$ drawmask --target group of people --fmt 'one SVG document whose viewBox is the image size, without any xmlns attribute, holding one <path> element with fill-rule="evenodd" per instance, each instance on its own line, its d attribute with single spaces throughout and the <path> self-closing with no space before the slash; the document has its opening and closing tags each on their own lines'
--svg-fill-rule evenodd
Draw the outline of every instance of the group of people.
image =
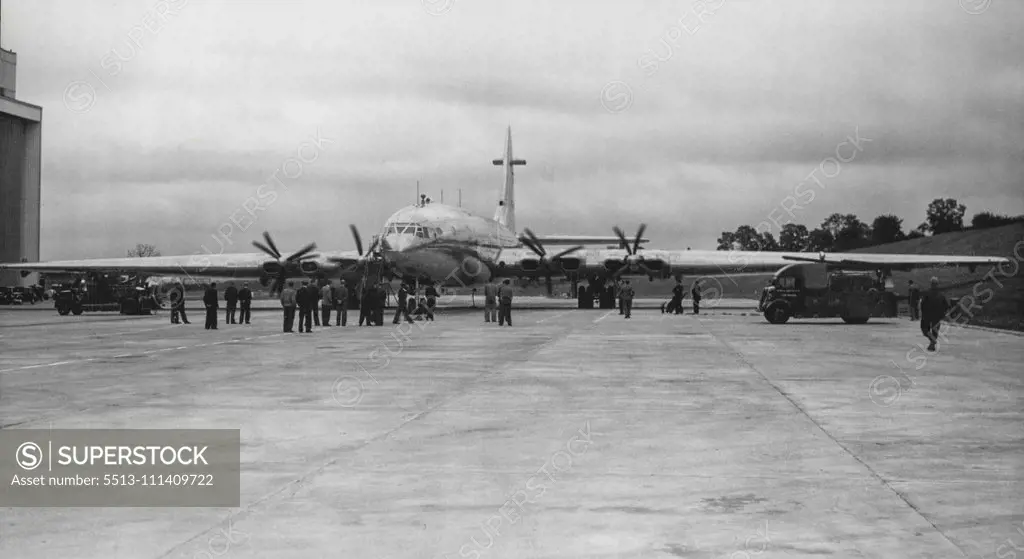
<svg viewBox="0 0 1024 559">
<path fill-rule="evenodd" d="M 485 323 L 497 323 L 499 326 L 504 325 L 511 326 L 511 313 L 514 290 L 509 279 L 507 277 L 499 286 L 491 282 L 487 283 L 484 287 L 484 294 L 485 302 L 484 306 L 485 314 Z"/>
<path fill-rule="evenodd" d="M 253 295 L 251 290 L 248 286 L 248 282 L 244 282 L 240 290 L 230 283 L 224 292 L 224 300 L 226 304 L 225 322 L 229 324 L 250 324 L 251 314 L 251 307 Z M 205 329 L 218 329 L 218 321 L 217 312 L 220 307 L 217 285 L 214 281 L 204 292 L 203 301 L 206 311 Z M 185 300 L 183 294 L 175 290 L 170 293 L 171 313 L 171 322 L 189 324 L 185 308 Z M 238 319 L 236 322 L 236 313 L 238 313 Z"/>
</svg>

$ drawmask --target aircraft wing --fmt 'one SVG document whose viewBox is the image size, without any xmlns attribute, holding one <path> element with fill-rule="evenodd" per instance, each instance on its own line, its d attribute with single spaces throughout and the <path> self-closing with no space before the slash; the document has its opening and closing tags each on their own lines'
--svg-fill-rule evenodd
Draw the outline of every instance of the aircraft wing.
<svg viewBox="0 0 1024 559">
<path fill-rule="evenodd" d="M 721 275 L 773 273 L 784 266 L 797 262 L 825 263 L 849 269 L 873 269 L 907 270 L 915 268 L 947 266 L 965 266 L 972 267 L 1010 263 L 1007 258 L 983 256 L 829 253 L 815 255 L 804 252 L 674 250 L 641 249 L 635 256 L 622 249 L 580 249 L 562 259 L 559 267 L 562 272 L 574 272 L 584 275 L 606 275 L 615 273 L 666 278 L 676 274 L 691 275 Z M 545 266 L 532 251 L 521 249 L 503 250 L 497 261 L 496 276 L 532 276 L 545 274 Z"/>
<path fill-rule="evenodd" d="M 262 253 L 246 253 L 242 254 L 202 254 L 167 256 L 111 258 L 15 263 L 0 263 L 0 269 L 19 271 L 25 273 L 36 272 L 51 273 L 116 272 L 152 275 L 181 275 L 215 277 L 257 278 L 264 274 L 264 263 L 276 261 Z M 322 253 L 318 257 L 305 260 L 303 264 L 315 264 L 316 270 L 328 273 L 348 267 L 360 261 L 360 256 L 354 251 Z"/>
<path fill-rule="evenodd" d="M 978 256 L 886 254 L 849 253 L 822 253 L 814 257 L 805 255 L 797 256 L 790 253 L 785 253 L 782 258 L 789 261 L 797 261 L 823 263 L 838 267 L 853 269 L 879 269 L 910 270 L 918 268 L 953 266 L 967 266 L 973 268 L 977 266 L 999 265 L 1009 263 L 1009 259 L 1000 257 Z"/>
</svg>

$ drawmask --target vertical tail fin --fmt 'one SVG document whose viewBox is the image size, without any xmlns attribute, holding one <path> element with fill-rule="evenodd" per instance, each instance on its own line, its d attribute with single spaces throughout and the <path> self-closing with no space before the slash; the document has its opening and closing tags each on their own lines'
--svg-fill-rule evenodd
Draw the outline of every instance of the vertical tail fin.
<svg viewBox="0 0 1024 559">
<path fill-rule="evenodd" d="M 516 233 L 515 222 L 514 166 L 527 164 L 525 160 L 513 159 L 511 126 L 508 126 L 504 155 L 503 159 L 496 159 L 491 162 L 497 166 L 504 166 L 505 176 L 500 199 L 494 216 L 494 220 Z"/>
</svg>

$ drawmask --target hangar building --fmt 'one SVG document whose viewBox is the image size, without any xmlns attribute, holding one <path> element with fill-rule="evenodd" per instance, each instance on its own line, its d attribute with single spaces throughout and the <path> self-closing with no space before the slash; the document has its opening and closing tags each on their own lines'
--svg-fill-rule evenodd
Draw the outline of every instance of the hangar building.
<svg viewBox="0 0 1024 559">
<path fill-rule="evenodd" d="M 16 100 L 16 53 L 0 49 L 0 213 L 3 231 L 0 237 L 0 262 L 40 261 L 41 146 L 42 108 Z M 18 272 L 0 272 L 0 286 L 26 285 L 33 283 L 35 274 L 23 279 Z"/>
</svg>

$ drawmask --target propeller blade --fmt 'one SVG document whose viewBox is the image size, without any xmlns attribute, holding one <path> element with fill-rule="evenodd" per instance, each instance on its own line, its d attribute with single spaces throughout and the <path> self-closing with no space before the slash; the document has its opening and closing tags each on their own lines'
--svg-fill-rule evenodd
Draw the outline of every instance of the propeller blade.
<svg viewBox="0 0 1024 559">
<path fill-rule="evenodd" d="M 554 256 L 551 260 L 555 261 L 560 259 L 568 255 L 584 248 L 582 245 L 579 245 L 563 251 Z"/>
<path fill-rule="evenodd" d="M 524 233 L 528 236 L 531 242 L 536 248 L 539 252 L 539 254 L 542 258 L 547 254 L 542 244 L 539 239 L 532 231 L 528 229 L 524 229 Z"/>
<path fill-rule="evenodd" d="M 252 245 L 269 255 L 275 258 L 279 258 L 279 255 L 275 254 L 271 249 L 264 245 L 256 241 L 252 241 Z"/>
<path fill-rule="evenodd" d="M 358 254 L 361 256 L 363 255 L 363 246 L 361 240 L 361 238 L 355 225 L 351 223 L 350 229 L 354 237 Z"/>
<path fill-rule="evenodd" d="M 528 237 L 524 236 L 520 236 L 519 240 L 526 246 L 532 250 L 536 254 L 541 257 L 543 257 L 542 251 L 535 245 L 533 243 Z"/>
<path fill-rule="evenodd" d="M 286 262 L 292 262 L 300 258 L 304 255 L 316 249 L 316 243 L 311 243 L 302 249 L 293 254 L 286 259 Z"/>
<path fill-rule="evenodd" d="M 646 224 L 641 224 L 638 230 L 634 241 L 632 254 L 636 254 L 639 248 L 643 233 L 644 233 L 646 228 Z"/>
<path fill-rule="evenodd" d="M 281 254 L 272 240 L 272 239 L 268 231 L 264 231 L 263 236 L 267 244 L 270 248 L 272 252 L 271 252 L 277 259 L 281 259 Z"/>
<path fill-rule="evenodd" d="M 618 226 L 613 227 L 614 232 L 619 239 L 622 246 L 627 252 L 630 256 L 632 253 L 630 250 L 630 245 L 623 232 Z"/>
</svg>

